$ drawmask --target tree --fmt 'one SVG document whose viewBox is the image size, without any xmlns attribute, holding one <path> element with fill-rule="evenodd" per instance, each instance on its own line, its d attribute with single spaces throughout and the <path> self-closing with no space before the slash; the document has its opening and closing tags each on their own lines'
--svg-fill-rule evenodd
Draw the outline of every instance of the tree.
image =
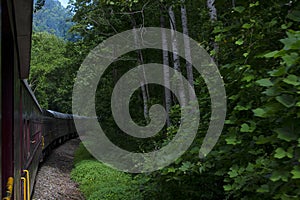
<svg viewBox="0 0 300 200">
<path fill-rule="evenodd" d="M 180 67 L 180 59 L 178 55 L 178 43 L 176 37 L 176 24 L 175 17 L 172 6 L 170 6 L 168 11 L 170 19 L 170 26 L 172 31 L 171 32 L 172 42 L 173 58 L 173 62 L 174 68 L 176 71 L 174 79 L 172 78 L 175 83 L 176 84 L 179 95 L 180 100 L 183 106 L 187 106 L 187 102 L 185 92 L 184 90 L 182 77 L 180 75 L 181 70 Z"/>
<path fill-rule="evenodd" d="M 65 57 L 66 45 L 64 41 L 58 38 L 54 35 L 47 33 L 44 32 L 40 33 L 34 33 L 32 37 L 31 67 L 30 75 L 29 79 L 29 83 L 33 90 L 39 102 L 43 108 L 57 110 L 63 112 L 71 112 L 71 94 L 74 76 L 74 71 L 70 68 L 68 68 L 68 63 L 71 61 Z"/>
<path fill-rule="evenodd" d="M 209 10 L 210 19 L 211 23 L 212 23 L 216 22 L 217 18 L 217 10 L 215 6 L 215 0 L 207 0 L 207 6 Z M 213 41 L 212 43 L 213 47 L 213 53 L 214 51 L 213 59 L 216 63 L 217 61 L 217 56 L 219 47 L 217 43 L 218 42 Z"/>
<path fill-rule="evenodd" d="M 228 99 L 228 113 L 223 133 L 214 149 L 201 161 L 198 156 L 199 149 L 210 122 L 211 111 L 210 97 L 204 81 L 196 71 L 192 72 L 191 68 L 186 61 L 186 71 L 182 67 L 181 72 L 186 75 L 190 83 L 194 83 L 194 87 L 197 94 L 202 115 L 197 137 L 188 151 L 171 165 L 150 174 L 134 176 L 138 180 L 143 180 L 142 186 L 145 199 L 285 199 L 300 199 L 299 182 L 299 111 L 299 39 L 299 12 L 300 8 L 299 1 L 278 0 L 266 1 L 219 1 L 207 0 L 179 2 L 165 0 L 145 2 L 141 1 L 94 1 L 78 0 L 73 3 L 73 8 L 76 13 L 73 19 L 77 24 L 72 28 L 81 34 L 82 40 L 75 45 L 83 58 L 94 47 L 109 36 L 133 28 L 129 15 L 134 14 L 137 26 L 154 26 L 167 27 L 166 23 L 171 19 L 171 27 L 182 22 L 176 29 L 193 38 L 209 52 L 218 63 L 220 72 L 224 80 Z M 135 51 L 126 56 L 134 59 L 130 62 L 124 60 L 112 64 L 119 72 L 112 78 L 110 73 L 102 80 L 97 107 L 102 109 L 101 115 L 110 120 L 105 127 L 119 133 L 117 128 L 109 114 L 110 93 L 113 88 L 113 82 L 129 70 L 128 63 L 133 65 L 137 63 L 160 62 L 167 66 L 174 63 L 177 69 L 182 64 L 175 55 L 171 60 L 167 51 L 142 50 L 142 57 Z M 159 102 L 164 99 L 168 114 L 167 129 L 161 131 L 165 137 L 146 143 L 141 151 L 157 149 L 168 143 L 175 136 L 180 124 L 180 107 L 175 103 L 171 106 L 171 92 L 167 89 L 160 90 L 150 86 L 151 100 L 148 104 Z M 138 124 L 144 113 L 137 112 L 144 104 L 140 94 L 132 98 L 131 114 L 136 117 Z M 170 73 L 168 68 L 164 68 L 163 74 L 166 87 L 170 85 Z M 163 49 L 167 49 L 166 33 L 161 31 Z M 188 40 L 184 40 L 185 56 L 190 57 Z M 170 43 L 176 53 L 176 41 Z M 118 140 L 123 142 L 123 137 L 118 134 Z M 172 9 L 167 16 L 167 10 L 171 5 Z M 175 8 L 180 5 L 180 10 Z"/>
<path fill-rule="evenodd" d="M 72 13 L 62 6 L 59 1 L 51 0 L 41 0 L 36 2 L 35 12 L 33 14 L 33 31 L 38 32 L 47 32 L 55 35 L 58 37 L 68 40 L 75 40 L 76 36 L 71 34 L 68 32 L 72 25 L 74 25 L 70 21 L 72 17 Z"/>
<path fill-rule="evenodd" d="M 192 87 L 193 90 L 194 88 L 194 84 L 193 69 L 192 64 L 187 60 L 192 60 L 191 56 L 191 52 L 190 45 L 188 37 L 189 36 L 188 27 L 187 17 L 186 8 L 184 0 L 182 0 L 181 9 L 181 17 L 183 34 L 185 35 L 184 40 L 185 53 L 186 63 L 187 78 L 189 82 Z M 192 94 L 192 92 L 190 89 L 189 91 L 189 95 L 191 98 Z"/>
<path fill-rule="evenodd" d="M 143 99 L 144 115 L 146 121 L 149 122 L 148 104 L 149 96 L 149 92 L 147 84 L 146 77 L 144 69 L 144 67 L 142 67 L 142 74 L 139 75 L 140 82 L 142 95 Z M 140 42 L 138 39 L 136 28 L 136 22 L 133 15 L 131 14 L 130 16 L 132 23 L 133 30 L 134 40 L 137 50 L 136 49 L 137 55 L 137 60 L 139 65 L 143 65 L 144 64 L 143 55 L 141 49 L 139 49 Z"/>
<path fill-rule="evenodd" d="M 164 67 L 163 71 L 164 81 L 165 89 L 164 87 L 165 95 L 165 104 L 167 115 L 167 127 L 171 126 L 170 125 L 170 119 L 169 114 L 171 106 L 171 93 L 169 89 L 167 88 L 170 88 L 170 74 L 168 66 L 169 66 L 169 58 L 168 51 L 164 50 L 163 51 L 163 63 Z M 161 33 L 162 35 L 162 47 L 163 49 L 167 49 L 168 47 L 167 41 L 166 34 L 164 29 L 162 29 Z M 165 28 L 165 19 L 163 15 L 163 8 L 161 8 L 161 12 L 160 23 L 161 28 L 164 28 Z"/>
</svg>

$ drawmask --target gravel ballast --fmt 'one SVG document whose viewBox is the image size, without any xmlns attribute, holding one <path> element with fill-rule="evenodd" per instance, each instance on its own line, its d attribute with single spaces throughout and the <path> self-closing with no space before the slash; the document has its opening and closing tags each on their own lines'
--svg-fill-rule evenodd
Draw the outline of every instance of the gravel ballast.
<svg viewBox="0 0 300 200">
<path fill-rule="evenodd" d="M 73 167 L 74 153 L 80 142 L 80 139 L 73 139 L 68 141 L 64 144 L 53 150 L 49 156 L 41 166 L 38 172 L 34 189 L 33 200 L 69 200 L 84 200 L 83 196 L 80 192 L 78 186 L 70 177 L 70 173 Z"/>
</svg>

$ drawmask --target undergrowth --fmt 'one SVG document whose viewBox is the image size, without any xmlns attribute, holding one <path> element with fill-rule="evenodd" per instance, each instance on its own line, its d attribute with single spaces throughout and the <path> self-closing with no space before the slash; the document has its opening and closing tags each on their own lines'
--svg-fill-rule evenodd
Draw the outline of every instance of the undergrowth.
<svg viewBox="0 0 300 200">
<path fill-rule="evenodd" d="M 139 191 L 139 185 L 137 181 L 133 180 L 132 176 L 123 172 L 118 171 L 108 167 L 96 160 L 92 157 L 81 143 L 79 147 L 75 153 L 75 157 L 74 162 L 75 166 L 71 173 L 71 178 L 78 183 L 79 183 L 81 191 L 87 200 L 120 200 L 118 199 L 127 200 L 135 200 L 142 199 L 141 194 Z"/>
</svg>

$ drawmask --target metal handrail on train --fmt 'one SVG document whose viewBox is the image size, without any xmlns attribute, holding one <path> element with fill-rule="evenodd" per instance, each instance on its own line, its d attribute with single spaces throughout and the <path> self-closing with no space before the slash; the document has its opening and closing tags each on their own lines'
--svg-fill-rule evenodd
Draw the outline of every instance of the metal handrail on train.
<svg viewBox="0 0 300 200">
<path fill-rule="evenodd" d="M 21 181 L 23 182 L 23 200 L 27 200 L 27 181 L 25 177 L 21 177 Z"/>
<path fill-rule="evenodd" d="M 25 177 L 21 177 L 21 181 L 23 182 L 23 200 L 30 200 L 30 180 L 29 171 L 27 170 L 23 170 L 24 174 L 25 172 Z"/>
<path fill-rule="evenodd" d="M 9 177 L 7 182 L 6 189 L 6 197 L 3 198 L 3 200 L 11 200 L 12 196 L 13 188 L 14 179 L 13 177 Z"/>
<path fill-rule="evenodd" d="M 27 200 L 30 200 L 30 178 L 29 171 L 27 170 L 23 170 L 23 171 L 25 174 L 27 182 L 26 184 L 27 186 Z"/>
</svg>

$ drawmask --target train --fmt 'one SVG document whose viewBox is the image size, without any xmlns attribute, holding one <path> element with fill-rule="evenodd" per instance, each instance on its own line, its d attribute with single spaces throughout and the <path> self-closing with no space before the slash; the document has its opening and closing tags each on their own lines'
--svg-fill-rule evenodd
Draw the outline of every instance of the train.
<svg viewBox="0 0 300 200">
<path fill-rule="evenodd" d="M 33 0 L 1 0 L 1 6 L 0 29 L 1 27 L 0 51 L 1 55 L 0 60 L 1 64 L 0 73 L 0 142 L 0 185 L 1 191 L 0 195 L 2 200 L 30 200 L 33 191 L 35 179 L 39 164 L 50 151 L 54 147 L 71 138 L 76 137 L 76 130 L 73 120 L 74 116 L 70 114 L 66 114 L 42 109 L 29 86 L 26 80 L 28 79 L 30 68 L 30 57 L 32 26 Z"/>
</svg>

